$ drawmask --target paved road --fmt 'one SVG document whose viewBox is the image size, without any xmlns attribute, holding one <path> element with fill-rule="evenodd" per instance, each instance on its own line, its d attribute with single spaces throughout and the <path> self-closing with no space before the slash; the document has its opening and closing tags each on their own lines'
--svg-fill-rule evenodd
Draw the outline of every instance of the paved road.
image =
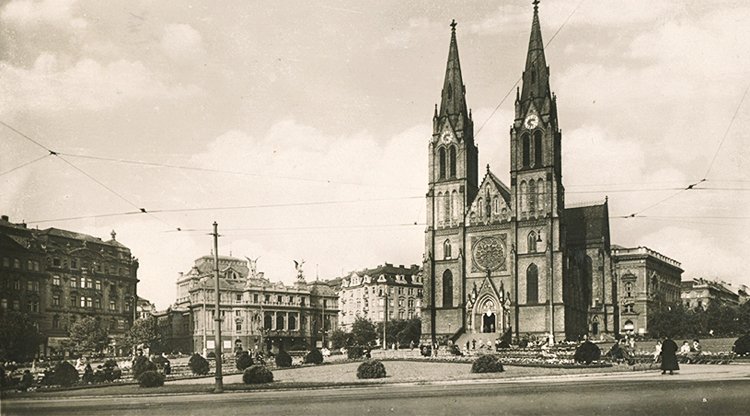
<svg viewBox="0 0 750 416">
<path fill-rule="evenodd" d="M 13 401 L 2 403 L 2 415 L 125 415 L 252 415 L 360 415 L 367 414 L 428 415 L 432 416 L 445 415 L 590 415 L 594 414 L 639 416 L 648 415 L 746 415 L 750 406 L 750 379 L 691 380 L 686 378 L 664 376 L 659 378 L 641 379 L 591 379 L 548 383 L 507 383 L 490 382 L 461 384 L 455 383 L 439 385 L 392 385 L 333 390 L 275 391 L 263 392 L 168 396 Z"/>
</svg>

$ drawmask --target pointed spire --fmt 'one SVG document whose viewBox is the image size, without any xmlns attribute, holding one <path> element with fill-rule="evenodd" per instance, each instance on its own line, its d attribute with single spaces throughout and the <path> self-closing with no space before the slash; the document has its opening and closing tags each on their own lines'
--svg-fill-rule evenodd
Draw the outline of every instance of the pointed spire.
<svg viewBox="0 0 750 416">
<path fill-rule="evenodd" d="M 521 95 L 521 99 L 525 101 L 529 98 L 546 98 L 549 94 L 548 71 L 544 51 L 544 45 L 542 37 L 538 11 L 539 0 L 534 0 L 532 4 L 534 5 L 534 10 L 531 30 L 526 64 L 523 76 L 523 86 Z"/>
<path fill-rule="evenodd" d="M 467 109 L 465 99 L 465 94 L 460 65 L 458 49 L 456 37 L 456 28 L 457 24 L 454 19 L 450 24 L 451 28 L 451 38 L 448 58 L 440 108 L 440 115 L 456 116 L 460 114 L 467 115 Z"/>
</svg>

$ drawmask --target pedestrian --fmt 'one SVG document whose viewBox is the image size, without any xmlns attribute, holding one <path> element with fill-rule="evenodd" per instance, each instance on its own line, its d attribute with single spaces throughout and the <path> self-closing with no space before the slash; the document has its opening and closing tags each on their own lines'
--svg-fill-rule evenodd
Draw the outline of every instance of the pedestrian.
<svg viewBox="0 0 750 416">
<path fill-rule="evenodd" d="M 475 350 L 476 348 L 476 340 L 474 339 L 473 338 L 471 342 L 472 346 L 472 350 Z"/>
<path fill-rule="evenodd" d="M 412 350 L 413 352 L 414 346 L 415 345 L 413 340 L 411 340 L 409 344 L 411 352 Z"/>
<path fill-rule="evenodd" d="M 654 363 L 658 362 L 661 355 L 662 344 L 661 340 L 657 340 L 654 351 L 653 356 Z"/>
<path fill-rule="evenodd" d="M 669 371 L 670 375 L 674 375 L 673 371 L 679 370 L 679 366 L 676 354 L 678 350 L 677 344 L 667 335 L 661 345 L 661 366 L 662 374 L 666 374 L 666 371 Z"/>
</svg>

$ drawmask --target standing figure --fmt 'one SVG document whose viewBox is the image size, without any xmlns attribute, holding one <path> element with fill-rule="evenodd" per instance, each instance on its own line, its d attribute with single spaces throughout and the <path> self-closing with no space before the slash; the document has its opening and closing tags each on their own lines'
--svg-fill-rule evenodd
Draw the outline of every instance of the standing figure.
<svg viewBox="0 0 750 416">
<path fill-rule="evenodd" d="M 654 363 L 658 362 L 661 356 L 662 344 L 661 340 L 657 340 L 654 351 L 653 356 Z"/>
<path fill-rule="evenodd" d="M 679 370 L 679 366 L 676 354 L 678 350 L 677 344 L 668 336 L 666 336 L 661 346 L 661 365 L 662 375 L 669 371 L 670 375 L 673 375 L 673 371 Z"/>
</svg>

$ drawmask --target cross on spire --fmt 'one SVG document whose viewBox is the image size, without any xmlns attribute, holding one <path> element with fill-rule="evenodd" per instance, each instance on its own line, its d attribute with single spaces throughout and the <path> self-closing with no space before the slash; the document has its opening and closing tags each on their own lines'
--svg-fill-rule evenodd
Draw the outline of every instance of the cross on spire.
<svg viewBox="0 0 750 416">
<path fill-rule="evenodd" d="M 456 19 L 452 19 L 452 21 L 450 25 L 452 29 L 452 32 L 455 32 L 457 24 L 455 20 Z M 537 1 L 539 0 L 535 0 Z"/>
</svg>

